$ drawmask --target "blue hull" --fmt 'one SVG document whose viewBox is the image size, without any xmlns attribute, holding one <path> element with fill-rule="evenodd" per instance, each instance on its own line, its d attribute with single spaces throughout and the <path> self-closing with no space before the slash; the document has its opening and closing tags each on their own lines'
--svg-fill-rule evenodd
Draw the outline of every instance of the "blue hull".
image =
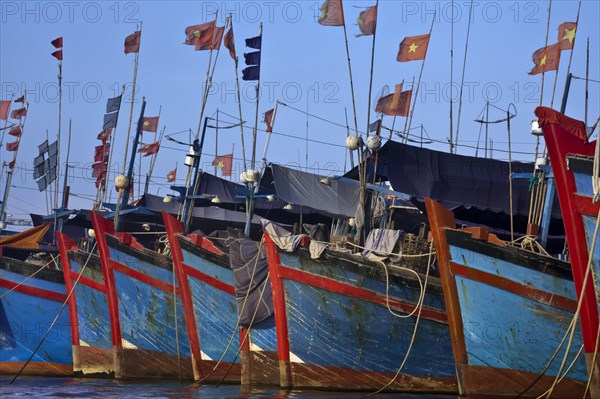
<svg viewBox="0 0 600 399">
<path fill-rule="evenodd" d="M 25 279 L 37 271 L 40 267 L 4 257 L 0 261 L 0 374 L 17 374 L 29 359 L 58 314 L 66 298 L 65 284 L 60 271 L 46 269 L 26 281 Z M 23 372 L 24 375 L 40 375 L 57 376 L 72 375 L 72 361 L 69 313 L 65 306 L 45 339 Z M 10 289 L 20 282 L 24 283 L 10 291 Z"/>
</svg>

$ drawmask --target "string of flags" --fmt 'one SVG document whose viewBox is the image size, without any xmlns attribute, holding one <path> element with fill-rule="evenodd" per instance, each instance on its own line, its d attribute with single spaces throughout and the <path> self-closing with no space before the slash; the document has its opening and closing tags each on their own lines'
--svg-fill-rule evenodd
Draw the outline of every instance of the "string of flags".
<svg viewBox="0 0 600 399">
<path fill-rule="evenodd" d="M 6 144 L 6 150 L 9 152 L 14 152 L 13 159 L 9 162 L 5 162 L 4 165 L 10 170 L 14 169 L 16 162 L 17 153 L 20 146 L 20 142 L 23 131 L 23 122 L 22 118 L 25 118 L 27 114 L 27 107 L 23 106 L 10 112 L 10 118 L 18 120 L 17 124 L 13 124 L 8 131 L 8 135 L 14 137 L 15 141 Z M 11 103 L 11 100 L 0 101 L 0 120 L 8 120 Z M 25 106 L 25 97 L 24 95 L 14 100 L 14 103 L 21 103 Z"/>
<path fill-rule="evenodd" d="M 577 26 L 577 22 L 565 22 L 560 25 L 558 29 L 558 39 L 557 43 L 546 46 L 535 51 L 532 56 L 534 67 L 529 73 L 531 75 L 548 72 L 554 70 L 558 70 L 560 61 L 560 55 L 563 50 L 573 50 Z"/>
<path fill-rule="evenodd" d="M 256 37 L 245 39 L 246 47 L 258 50 L 250 53 L 244 53 L 245 62 L 247 66 L 246 68 L 242 70 L 242 79 L 246 81 L 254 81 L 260 79 L 261 47 L 262 47 L 262 36 L 256 36 Z"/>
<path fill-rule="evenodd" d="M 59 50 L 57 50 L 50 54 L 55 57 L 58 61 L 62 61 L 63 59 L 63 49 L 62 51 L 63 43 L 63 37 L 59 37 L 51 41 L 51 43 L 54 47 L 54 48 Z"/>
</svg>

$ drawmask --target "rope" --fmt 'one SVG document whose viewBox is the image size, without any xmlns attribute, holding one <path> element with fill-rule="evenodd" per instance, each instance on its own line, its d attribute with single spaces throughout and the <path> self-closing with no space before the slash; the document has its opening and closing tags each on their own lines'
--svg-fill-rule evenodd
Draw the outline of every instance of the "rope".
<svg viewBox="0 0 600 399">
<path fill-rule="evenodd" d="M 593 258 L 600 225 L 600 210 L 598 214 L 595 227 L 591 245 L 590 246 L 588 261 L 584 278 L 576 311 L 573 318 L 574 322 L 578 319 L 583 302 L 584 296 L 591 270 L 592 270 Z M 547 392 L 546 398 L 550 398 L 551 395 L 559 382 L 559 377 L 564 367 L 574 336 L 576 323 L 572 323 L 572 327 L 570 332 L 569 341 L 558 372 L 555 381 Z M 600 158 L 595 157 L 595 161 Z"/>
<path fill-rule="evenodd" d="M 228 353 L 240 324 L 240 317 L 246 305 L 251 290 L 248 290 L 244 299 L 241 310 L 238 313 L 238 317 L 236 325 L 223 353 L 211 371 L 206 376 L 190 385 L 191 387 L 202 383 L 214 373 L 223 360 L 226 354 Z M 264 242 L 264 237 L 259 243 L 258 251 L 255 257 L 255 261 L 253 270 L 251 276 L 249 287 L 252 285 L 259 257 L 260 257 L 262 246 Z M 238 356 L 245 341 L 245 338 L 241 343 L 238 352 L 231 363 L 230 367 L 220 381 L 219 384 L 221 384 L 229 373 Z M 253 315 L 250 325 L 252 325 L 255 316 L 258 310 L 258 306 L 257 306 Z M 264 292 L 264 287 L 260 296 L 261 300 Z M 263 285 L 269 280 L 265 279 Z M 241 239 L 237 239 L 232 242 L 239 241 Z M 240 245 L 240 255 L 242 250 Z"/>
<path fill-rule="evenodd" d="M 39 349 L 58 320 L 59 317 L 74 291 L 83 273 L 86 268 L 88 263 L 91 258 L 94 248 L 95 250 L 96 243 L 94 243 L 94 246 L 90 252 L 86 261 L 82 267 L 75 282 L 74 283 L 72 288 L 68 294 L 65 300 L 61 306 L 57 314 L 51 324 L 48 328 L 44 335 L 28 359 L 19 371 L 11 380 L 8 384 L 11 384 L 19 377 L 30 362 Z"/>
<path fill-rule="evenodd" d="M 418 312 L 410 343 L 406 353 L 402 362 L 396 373 L 392 379 L 384 386 L 375 392 L 368 395 L 371 396 L 380 393 L 391 385 L 396 380 L 404 366 L 406 362 L 411 351 L 413 345 L 416 338 L 416 334 L 418 327 L 425 296 L 429 274 L 430 268 L 432 263 L 433 247 L 433 242 L 431 242 L 427 269 L 425 277 L 425 285 L 422 290 L 419 299 L 417 303 Z"/>
<path fill-rule="evenodd" d="M 595 346 L 594 351 L 594 353 L 591 364 L 590 371 L 588 376 L 588 380 L 586 386 L 583 397 L 585 399 L 590 388 L 592 379 L 593 369 L 594 371 L 594 366 L 596 363 L 597 354 L 599 346 L 600 340 L 600 328 L 598 328 L 598 329 Z"/>
</svg>

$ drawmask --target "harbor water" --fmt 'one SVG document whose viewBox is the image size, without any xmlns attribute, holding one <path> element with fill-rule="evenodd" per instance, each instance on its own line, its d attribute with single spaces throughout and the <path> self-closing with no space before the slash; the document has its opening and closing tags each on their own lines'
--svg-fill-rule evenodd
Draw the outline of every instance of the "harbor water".
<svg viewBox="0 0 600 399">
<path fill-rule="evenodd" d="M 369 392 L 336 392 L 293 390 L 295 391 L 285 391 L 270 387 L 246 389 L 238 385 L 191 385 L 187 382 L 174 381 L 170 382 L 151 383 L 144 381 L 121 381 L 101 379 L 43 378 L 20 377 L 10 385 L 10 377 L 0 377 L 0 396 L 4 399 L 36 397 L 45 399 L 60 398 L 170 398 L 177 399 L 181 398 L 190 399 L 200 398 L 204 399 L 239 398 L 276 398 L 307 399 L 348 398 L 360 398 L 369 397 Z M 439 399 L 455 399 L 457 396 L 414 394 L 384 394 L 373 396 L 388 399 L 434 398 Z"/>
</svg>

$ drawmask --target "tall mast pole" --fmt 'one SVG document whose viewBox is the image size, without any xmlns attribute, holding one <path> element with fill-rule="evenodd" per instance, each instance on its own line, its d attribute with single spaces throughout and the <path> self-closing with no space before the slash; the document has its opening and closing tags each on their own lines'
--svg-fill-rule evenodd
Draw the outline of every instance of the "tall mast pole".
<svg viewBox="0 0 600 399">
<path fill-rule="evenodd" d="M 256 143 L 257 139 L 258 117 L 259 111 L 260 89 L 260 73 L 257 81 L 256 90 L 256 101 L 255 118 L 255 122 L 253 130 L 253 141 L 251 161 L 251 167 L 253 170 L 256 166 L 255 161 L 256 163 Z M 260 55 L 259 64 L 260 66 L 260 61 L 262 58 L 262 53 L 263 51 L 262 46 L 262 42 L 263 26 L 261 21 L 259 29 L 259 35 L 261 38 L 261 49 L 259 55 Z"/>
<path fill-rule="evenodd" d="M 377 22 L 375 24 L 373 35 L 372 43 L 371 64 L 369 85 L 369 89 L 367 111 L 367 127 L 366 131 L 367 136 L 369 135 L 370 117 L 372 88 L 374 69 L 375 50 L 376 38 L 377 26 Z M 377 21 L 378 8 L 378 0 L 376 0 L 375 9 L 376 10 L 375 21 Z M 345 28 L 345 23 L 344 26 Z"/>
</svg>

